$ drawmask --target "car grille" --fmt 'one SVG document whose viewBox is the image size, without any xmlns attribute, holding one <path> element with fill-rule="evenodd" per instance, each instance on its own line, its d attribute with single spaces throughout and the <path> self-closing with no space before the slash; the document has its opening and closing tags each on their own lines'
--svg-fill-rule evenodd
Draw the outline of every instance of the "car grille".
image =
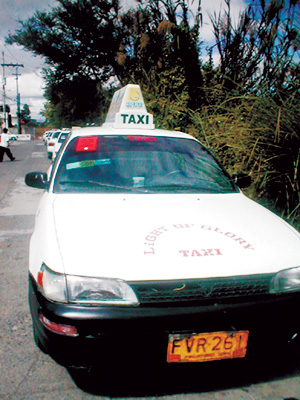
<svg viewBox="0 0 300 400">
<path fill-rule="evenodd" d="M 191 302 L 224 300 L 245 297 L 261 296 L 269 293 L 269 286 L 274 274 L 266 274 L 264 275 L 257 275 L 208 279 L 169 281 L 162 281 L 134 282 L 130 283 L 137 295 L 141 304 L 144 305 L 156 303 L 162 303 L 160 304 L 179 302 L 181 303 L 186 301 Z"/>
</svg>

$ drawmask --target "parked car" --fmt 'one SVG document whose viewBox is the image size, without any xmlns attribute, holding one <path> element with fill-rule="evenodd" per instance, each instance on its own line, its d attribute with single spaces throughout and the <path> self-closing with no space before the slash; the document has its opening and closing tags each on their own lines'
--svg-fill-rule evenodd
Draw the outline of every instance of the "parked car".
<svg viewBox="0 0 300 400">
<path fill-rule="evenodd" d="M 181 132 L 155 129 L 152 116 L 146 110 L 141 92 L 137 85 L 128 85 L 115 94 L 104 125 L 100 127 L 74 128 L 54 162 L 48 179 L 46 172 L 27 173 L 25 180 L 28 186 L 44 189 L 30 243 L 29 276 L 29 301 L 36 344 L 60 364 L 69 367 L 89 367 L 113 359 L 125 359 L 135 353 L 144 358 L 150 357 L 166 363 L 209 362 L 243 359 L 277 357 L 282 353 L 298 350 L 300 327 L 297 311 L 300 306 L 300 235 L 296 230 L 270 211 L 246 197 L 240 189 L 250 184 L 250 178 L 242 174 L 229 175 L 208 148 L 193 137 Z"/>
<path fill-rule="evenodd" d="M 61 132 L 60 130 L 55 130 L 57 131 L 52 132 L 52 134 L 48 136 L 46 140 L 47 142 L 47 154 L 49 159 L 51 159 L 53 158 L 53 154 L 55 143 L 56 143 Z"/>
<path fill-rule="evenodd" d="M 47 139 L 53 132 L 53 130 L 49 130 L 51 131 L 45 131 L 43 135 L 43 140 L 45 145 L 47 145 Z"/>
<path fill-rule="evenodd" d="M 55 158 L 63 143 L 68 137 L 70 135 L 71 131 L 69 130 L 62 130 L 54 144 L 54 148 L 53 151 L 52 156 L 53 160 Z"/>
</svg>

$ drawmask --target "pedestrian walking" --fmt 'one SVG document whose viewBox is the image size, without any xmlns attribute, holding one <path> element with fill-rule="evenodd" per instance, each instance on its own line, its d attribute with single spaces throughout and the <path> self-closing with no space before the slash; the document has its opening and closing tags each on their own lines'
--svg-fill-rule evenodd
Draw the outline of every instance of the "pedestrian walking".
<svg viewBox="0 0 300 400">
<path fill-rule="evenodd" d="M 9 158 L 12 161 L 16 160 L 15 159 L 12 154 L 9 148 L 9 144 L 10 138 L 8 134 L 8 129 L 4 127 L 3 132 L 0 137 L 0 162 L 3 162 L 3 158 L 5 153 Z"/>
</svg>

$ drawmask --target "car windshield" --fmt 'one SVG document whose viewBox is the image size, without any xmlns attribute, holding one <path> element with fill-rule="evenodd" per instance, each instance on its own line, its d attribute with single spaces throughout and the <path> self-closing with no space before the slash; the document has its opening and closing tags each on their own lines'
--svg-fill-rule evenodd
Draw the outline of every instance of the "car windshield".
<svg viewBox="0 0 300 400">
<path fill-rule="evenodd" d="M 232 193 L 238 190 L 231 182 L 227 174 L 211 154 L 209 150 L 195 140 L 171 137 L 145 136 L 101 136 L 75 137 L 68 145 L 59 164 L 55 178 L 54 187 L 54 193 L 87 193 L 91 192 L 136 193 Z"/>
<path fill-rule="evenodd" d="M 51 137 L 51 139 L 55 139 L 59 137 L 57 136 L 59 136 L 61 132 L 59 131 L 55 132 L 54 132 Z"/>
</svg>

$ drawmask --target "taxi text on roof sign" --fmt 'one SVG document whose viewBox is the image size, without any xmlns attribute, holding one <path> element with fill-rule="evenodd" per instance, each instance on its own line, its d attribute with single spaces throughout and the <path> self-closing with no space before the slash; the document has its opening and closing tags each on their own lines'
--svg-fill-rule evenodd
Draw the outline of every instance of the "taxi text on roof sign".
<svg viewBox="0 0 300 400">
<path fill-rule="evenodd" d="M 106 118 L 105 124 L 109 124 L 116 128 L 126 128 L 149 129 L 155 129 L 153 122 L 153 115 L 147 113 L 141 90 L 139 85 L 129 84 L 115 92 Z"/>
</svg>

